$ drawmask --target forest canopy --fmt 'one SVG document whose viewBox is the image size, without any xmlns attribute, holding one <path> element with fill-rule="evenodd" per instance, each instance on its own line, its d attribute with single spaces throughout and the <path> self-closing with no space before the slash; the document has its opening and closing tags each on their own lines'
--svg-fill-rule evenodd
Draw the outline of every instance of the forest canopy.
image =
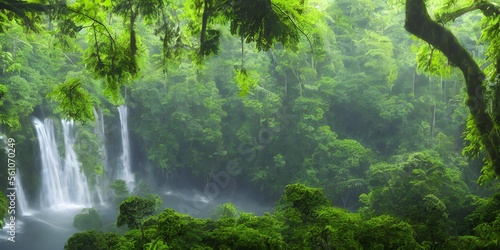
<svg viewBox="0 0 500 250">
<path fill-rule="evenodd" d="M 5 31 L 13 20 L 32 32 L 47 31 L 57 37 L 53 45 L 66 50 L 76 49 L 74 44 L 83 37 L 87 43 L 80 51 L 85 68 L 96 79 L 104 79 L 104 93 L 116 104 L 123 102 L 120 91 L 125 86 L 138 77 L 146 48 L 141 45 L 141 36 L 136 32 L 139 20 L 161 40 L 161 68 L 168 70 L 168 61 L 178 61 L 183 56 L 189 56 L 200 63 L 206 55 L 216 54 L 219 50 L 222 28 L 229 28 L 231 34 L 241 38 L 241 66 L 236 71 L 236 80 L 244 94 L 255 84 L 248 75 L 244 63 L 244 43 L 254 43 L 256 50 L 269 50 L 277 43 L 294 49 L 302 37 L 309 43 L 311 65 L 314 69 L 314 48 L 311 37 L 303 31 L 320 25 L 311 21 L 321 14 L 310 4 L 302 0 L 292 1 L 253 1 L 189 0 L 185 2 L 160 0 L 152 1 L 79 1 L 70 4 L 63 1 L 2 1 L 0 7 L 2 11 L 1 32 Z M 435 49 L 443 53 L 450 64 L 459 68 L 464 76 L 468 99 L 467 104 L 471 112 L 469 125 L 467 129 L 469 145 L 465 151 L 473 156 L 483 147 L 487 153 L 486 169 L 491 168 L 496 174 L 500 174 L 500 155 L 498 151 L 500 138 L 497 128 L 496 82 L 499 74 L 498 57 L 498 19 L 500 9 L 495 2 L 483 1 L 445 1 L 435 9 L 435 21 L 430 17 L 424 0 L 405 1 L 406 20 L 405 29 L 429 44 L 431 48 L 428 66 L 439 56 L 432 57 Z M 440 25 L 454 20 L 474 10 L 480 10 L 485 20 L 482 28 L 481 41 L 488 44 L 485 60 L 489 65 L 484 72 L 468 51 L 447 28 Z M 91 108 L 97 104 L 80 84 L 81 78 L 72 78 L 61 84 L 48 95 L 57 103 L 63 116 L 85 122 L 93 119 Z M 18 127 L 14 117 L 5 117 L 2 122 L 11 128 Z M 6 93 L 6 87 L 2 85 L 2 95 Z M 199 38 L 197 42 L 193 41 L 193 36 Z M 427 71 L 432 72 L 432 68 L 426 67 Z"/>
</svg>

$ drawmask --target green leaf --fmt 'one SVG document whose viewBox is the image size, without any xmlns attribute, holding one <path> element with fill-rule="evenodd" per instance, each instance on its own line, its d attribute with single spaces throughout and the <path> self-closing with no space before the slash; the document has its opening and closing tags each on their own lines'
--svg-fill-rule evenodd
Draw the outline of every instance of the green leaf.
<svg viewBox="0 0 500 250">
<path fill-rule="evenodd" d="M 259 77 L 260 77 L 258 73 L 251 71 L 248 72 L 244 69 L 240 69 L 235 72 L 235 76 L 234 79 L 240 89 L 240 96 L 245 96 L 249 94 L 257 85 Z"/>
<path fill-rule="evenodd" d="M 57 85 L 54 90 L 47 95 L 50 98 L 55 102 L 59 103 L 57 111 L 66 119 L 72 119 L 77 121 L 84 122 L 93 121 L 94 117 L 93 110 L 93 101 L 90 95 L 87 91 L 82 88 L 81 84 L 82 84 L 79 78 L 70 78 L 65 83 Z"/>
</svg>

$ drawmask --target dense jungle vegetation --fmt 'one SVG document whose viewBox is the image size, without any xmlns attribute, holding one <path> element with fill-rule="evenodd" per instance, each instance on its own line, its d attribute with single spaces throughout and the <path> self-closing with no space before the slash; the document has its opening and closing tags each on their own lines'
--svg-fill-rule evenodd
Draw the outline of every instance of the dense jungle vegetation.
<svg viewBox="0 0 500 250">
<path fill-rule="evenodd" d="M 404 1 L 362 0 L 79 0 L 74 1 L 44 0 L 23 1 L 1 0 L 0 6 L 0 121 L 2 134 L 15 138 L 18 150 L 28 155 L 36 153 L 31 144 L 36 138 L 32 126 L 32 114 L 72 119 L 80 122 L 78 153 L 85 174 L 91 182 L 103 175 L 99 140 L 93 132 L 94 108 L 102 110 L 107 118 L 114 119 L 113 107 L 126 103 L 130 110 L 129 125 L 136 158 L 143 157 L 147 165 L 176 176 L 188 177 L 210 197 L 249 189 L 265 203 L 274 204 L 274 211 L 259 216 L 246 212 L 230 203 L 220 205 L 211 218 L 199 218 L 186 214 L 203 207 L 192 207 L 158 209 L 164 205 L 147 183 L 134 190 L 127 190 L 123 182 L 113 181 L 115 205 L 119 215 L 113 224 L 102 223 L 98 210 L 90 207 L 75 217 L 74 226 L 83 231 L 69 238 L 64 249 L 469 249 L 500 249 L 500 198 L 498 177 L 500 173 L 500 10 L 497 0 L 408 0 Z M 39 180 L 35 169 L 23 169 L 31 193 L 35 193 Z M 7 199 L 0 195 L 0 215 L 6 215 Z M 27 156 L 18 160 L 27 166 L 33 165 L 34 159 Z M 7 171 L 1 171 L 0 180 L 7 180 Z M 140 172 L 143 165 L 133 166 Z"/>
</svg>

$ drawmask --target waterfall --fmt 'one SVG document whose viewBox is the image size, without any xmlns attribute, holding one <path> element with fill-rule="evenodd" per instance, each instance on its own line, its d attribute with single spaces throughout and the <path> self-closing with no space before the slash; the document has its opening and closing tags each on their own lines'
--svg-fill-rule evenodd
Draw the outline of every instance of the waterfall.
<svg viewBox="0 0 500 250">
<path fill-rule="evenodd" d="M 104 122 L 104 118 L 102 113 L 102 109 L 99 109 L 99 113 L 96 109 L 97 108 L 93 108 L 94 117 L 96 122 L 95 125 L 94 131 L 97 136 L 98 136 L 102 143 L 102 145 L 104 145 L 106 138 L 105 139 Z M 103 149 L 105 149 L 104 146 Z"/>
<path fill-rule="evenodd" d="M 105 199 L 103 197 L 102 191 L 101 191 L 104 186 L 104 185 L 101 184 L 101 180 L 100 179 L 96 177 L 96 187 L 95 185 L 97 199 L 99 203 L 99 205 L 103 206 L 106 205 Z"/>
<path fill-rule="evenodd" d="M 18 167 L 20 166 L 18 165 L 17 164 L 15 173 L 15 177 L 16 199 L 16 206 L 17 210 L 20 214 L 25 216 L 27 215 L 31 215 L 31 210 L 29 207 L 23 187 L 21 180 L 21 176 Z M 2 134 L 0 134 L 0 139 L 4 144 L 5 151 L 8 152 L 8 148 L 7 145 L 8 145 L 6 137 Z"/>
<path fill-rule="evenodd" d="M 41 174 L 42 187 L 40 195 L 40 204 L 42 208 L 51 207 L 65 207 L 69 205 L 86 206 L 90 205 L 90 197 L 89 190 L 85 176 L 80 170 L 81 163 L 78 160 L 73 147 L 75 139 L 74 125 L 73 121 L 62 121 L 65 155 L 63 160 L 57 149 L 53 121 L 47 118 L 43 122 L 34 117 L 34 123 L 37 135 L 41 156 L 42 173 Z"/>
<path fill-rule="evenodd" d="M 21 176 L 19 171 L 16 171 L 16 175 L 15 179 L 16 181 L 15 185 L 16 189 L 16 194 L 17 208 L 19 213 L 24 216 L 28 216 L 32 214 L 32 212 L 29 207 L 26 197 L 21 180 Z"/>
<path fill-rule="evenodd" d="M 63 194 L 59 175 L 61 167 L 61 160 L 57 150 L 57 146 L 54 135 L 54 129 L 52 120 L 46 119 L 43 123 L 39 120 L 35 118 L 34 121 L 35 127 L 37 134 L 41 156 L 42 168 L 42 173 L 41 175 L 42 179 L 41 202 L 42 206 L 52 205 L 57 204 L 61 201 L 63 201 Z"/>
<path fill-rule="evenodd" d="M 130 152 L 129 134 L 128 127 L 128 110 L 126 106 L 123 105 L 118 107 L 121 128 L 122 150 L 122 154 L 120 158 L 122 166 L 118 174 L 117 179 L 124 179 L 130 192 L 133 191 L 134 185 L 134 176 L 131 171 Z"/>
<path fill-rule="evenodd" d="M 76 136 L 74 128 L 74 120 L 68 121 L 63 120 L 62 122 L 64 135 L 65 152 L 64 169 L 66 182 L 65 189 L 68 193 L 69 200 L 74 202 L 78 204 L 90 204 L 91 200 L 86 178 L 81 169 L 81 164 L 78 160 L 74 148 L 75 138 Z"/>
<path fill-rule="evenodd" d="M 105 144 L 106 142 L 106 138 L 104 128 L 104 117 L 102 113 L 102 108 L 101 110 L 100 108 L 98 113 L 95 107 L 93 110 L 96 123 L 95 122 L 95 126 L 94 133 L 99 137 L 101 144 L 101 149 L 104 154 L 104 159 L 102 160 L 103 166 L 103 170 L 104 174 L 106 174 L 107 168 L 107 161 L 108 157 L 106 148 Z M 103 196 L 102 190 L 106 185 L 107 187 L 107 182 L 105 181 L 103 182 L 97 175 L 95 180 L 96 184 L 95 187 L 97 199 L 100 205 L 105 205 L 105 199 Z"/>
</svg>

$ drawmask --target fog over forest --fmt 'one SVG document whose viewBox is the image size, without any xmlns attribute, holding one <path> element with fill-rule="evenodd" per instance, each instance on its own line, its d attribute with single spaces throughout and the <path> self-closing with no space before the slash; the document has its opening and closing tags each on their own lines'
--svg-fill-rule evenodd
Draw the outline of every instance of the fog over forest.
<svg viewBox="0 0 500 250">
<path fill-rule="evenodd" d="M 272 249 L 500 249 L 500 0 L 103 0 L 99 1 L 81 0 L 0 0 L 0 146 L 0 189 L 0 249 L 25 250 L 59 250 Z"/>
</svg>

